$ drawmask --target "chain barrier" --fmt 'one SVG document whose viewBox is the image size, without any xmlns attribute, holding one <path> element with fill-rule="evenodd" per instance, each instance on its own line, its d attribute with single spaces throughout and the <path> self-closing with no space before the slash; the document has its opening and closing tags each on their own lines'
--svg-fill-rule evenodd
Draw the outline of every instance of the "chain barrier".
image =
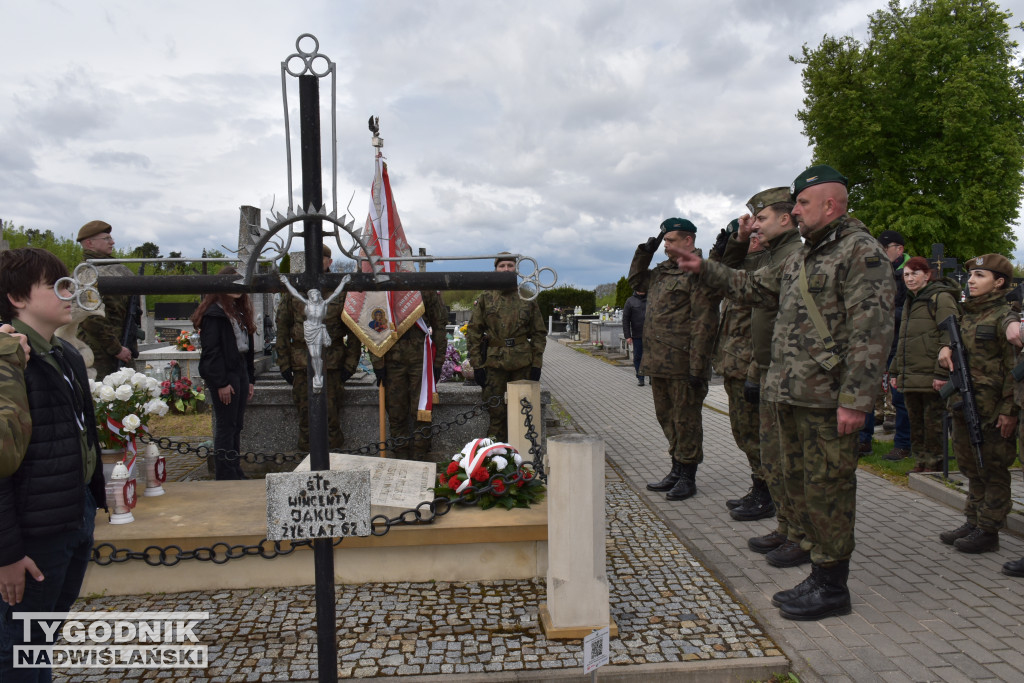
<svg viewBox="0 0 1024 683">
<path fill-rule="evenodd" d="M 424 501 L 392 518 L 382 514 L 371 518 L 371 536 L 385 536 L 393 526 L 429 524 L 458 506 L 465 507 L 476 505 L 480 496 L 494 492 L 499 481 L 503 491 L 535 476 L 547 483 L 542 451 L 532 417 L 533 405 L 525 397 L 520 400 L 527 438 L 531 443 L 529 454 L 533 459 L 524 461 L 521 468 L 514 473 L 491 477 L 484 486 L 469 486 L 456 498 L 438 497 L 430 501 Z M 267 559 L 290 554 L 299 548 L 313 547 L 313 540 L 273 541 L 265 538 L 255 545 L 215 543 L 211 546 L 186 550 L 177 545 L 163 546 L 148 546 L 142 551 L 119 548 L 110 543 L 102 543 L 92 548 L 91 561 L 101 566 L 141 559 L 149 566 L 173 566 L 184 560 L 196 560 L 224 564 L 230 560 L 248 556 L 257 556 Z M 499 394 L 460 415 L 448 423 L 421 428 L 410 437 L 395 437 L 385 441 L 366 444 L 353 452 L 358 453 L 376 453 L 383 449 L 404 446 L 419 437 L 432 437 L 456 426 L 460 426 L 490 407 L 498 405 L 503 399 Z M 162 449 L 205 458 L 215 453 L 214 449 L 203 446 L 195 447 L 185 442 L 175 442 L 166 437 L 156 438 L 146 435 L 139 435 L 143 443 L 155 443 Z M 278 453 L 271 455 L 248 452 L 242 455 L 232 451 L 227 453 L 228 458 L 243 459 L 251 463 L 272 461 L 279 464 L 301 461 L 306 455 Z M 332 547 L 337 547 L 344 538 L 333 539 Z M 534 470 L 523 475 L 522 469 L 528 467 Z"/>
</svg>

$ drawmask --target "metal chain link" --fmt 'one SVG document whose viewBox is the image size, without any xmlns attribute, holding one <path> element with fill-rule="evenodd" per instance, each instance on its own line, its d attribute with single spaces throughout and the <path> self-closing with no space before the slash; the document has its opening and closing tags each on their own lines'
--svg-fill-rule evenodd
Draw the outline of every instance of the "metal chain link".
<svg viewBox="0 0 1024 683">
<path fill-rule="evenodd" d="M 248 556 L 258 556 L 267 559 L 288 555 L 302 547 L 312 547 L 313 541 L 308 539 L 289 541 L 286 548 L 281 542 L 265 538 L 255 545 L 215 543 L 211 546 L 185 550 L 177 545 L 163 546 L 148 546 L 142 551 L 119 548 L 110 543 L 102 543 L 92 548 L 91 561 L 101 566 L 140 559 L 150 566 L 173 566 L 184 560 L 196 560 L 224 564 L 230 560 Z M 371 536 L 385 536 L 393 526 L 406 525 L 429 524 L 448 513 L 456 506 L 471 506 L 477 504 L 479 497 L 494 492 L 497 482 L 501 481 L 503 490 L 519 485 L 524 478 L 522 468 L 529 467 L 533 470 L 525 479 L 536 477 L 546 483 L 547 476 L 544 470 L 543 457 L 532 419 L 533 407 L 525 397 L 520 401 L 527 437 L 532 444 L 528 452 L 535 460 L 524 461 L 520 469 L 511 474 L 494 476 L 482 487 L 470 485 L 452 501 L 445 496 L 422 502 L 392 518 L 378 514 L 371 519 Z M 416 434 L 423 436 L 434 436 L 457 425 L 462 425 L 488 408 L 498 405 L 504 399 L 498 395 L 458 416 L 451 422 L 418 430 L 413 437 L 399 437 L 365 445 L 355 452 L 376 453 L 383 447 L 403 446 L 413 440 Z M 141 438 L 144 443 L 155 443 L 164 450 L 174 450 L 180 454 L 193 453 L 205 458 L 214 453 L 213 449 L 204 446 L 194 447 L 186 442 L 175 442 L 167 438 L 154 438 L 147 435 Z M 304 454 L 277 453 L 272 456 L 249 452 L 240 457 L 250 462 L 262 462 L 271 459 L 280 464 L 305 458 Z M 238 452 L 227 452 L 229 458 L 239 459 Z M 337 547 L 344 538 L 333 539 L 332 546 Z"/>
</svg>

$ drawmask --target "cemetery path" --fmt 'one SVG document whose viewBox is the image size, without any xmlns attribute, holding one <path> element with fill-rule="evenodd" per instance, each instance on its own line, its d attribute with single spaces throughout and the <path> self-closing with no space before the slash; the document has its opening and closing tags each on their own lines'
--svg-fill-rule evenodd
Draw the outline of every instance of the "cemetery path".
<svg viewBox="0 0 1024 683">
<path fill-rule="evenodd" d="M 655 417 L 650 386 L 637 387 L 632 367 L 615 366 L 567 347 L 552 337 L 547 346 L 542 382 L 582 430 L 605 440 L 607 461 L 645 502 L 663 518 L 677 538 L 725 584 L 784 650 L 801 681 L 1024 681 L 1024 654 L 1021 647 L 1024 581 L 1000 574 L 1002 562 L 1024 556 L 1024 540 L 1008 533 L 1001 533 L 1001 550 L 981 555 L 964 555 L 938 541 L 939 532 L 959 526 L 964 519 L 959 511 L 866 471 L 858 471 L 857 546 L 852 559 L 849 585 L 854 602 L 851 615 L 814 622 L 785 621 L 770 603 L 772 593 L 792 587 L 808 575 L 808 567 L 775 569 L 745 546 L 748 538 L 774 529 L 774 519 L 741 523 L 730 519 L 723 501 L 743 494 L 750 487 L 746 459 L 733 442 L 727 414 L 727 401 L 723 386 L 711 386 L 703 413 L 705 463 L 697 471 L 698 495 L 676 503 L 644 488 L 646 482 L 662 478 L 668 463 L 666 442 Z"/>
</svg>

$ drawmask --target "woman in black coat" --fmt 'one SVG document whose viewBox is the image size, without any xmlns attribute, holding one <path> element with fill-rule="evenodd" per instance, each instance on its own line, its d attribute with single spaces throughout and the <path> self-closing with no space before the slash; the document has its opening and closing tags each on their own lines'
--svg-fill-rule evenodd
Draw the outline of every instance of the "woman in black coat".
<svg viewBox="0 0 1024 683">
<path fill-rule="evenodd" d="M 215 475 L 217 480 L 246 479 L 240 464 L 240 438 L 246 405 L 253 395 L 255 382 L 253 336 L 255 325 L 252 303 L 248 295 L 239 293 L 206 294 L 191 319 L 200 334 L 201 352 L 199 371 L 209 390 L 216 393 L 212 400 L 216 421 L 214 438 L 215 458 Z M 239 274 L 229 266 L 221 269 L 220 274 Z"/>
</svg>

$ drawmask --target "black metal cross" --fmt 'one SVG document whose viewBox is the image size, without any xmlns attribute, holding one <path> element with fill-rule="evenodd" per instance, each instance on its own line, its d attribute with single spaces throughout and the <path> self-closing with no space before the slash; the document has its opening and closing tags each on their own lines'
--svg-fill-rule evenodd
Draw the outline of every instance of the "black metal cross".
<svg viewBox="0 0 1024 683">
<path fill-rule="evenodd" d="M 945 277 L 945 270 L 952 270 L 958 281 L 961 280 L 959 276 L 961 272 L 960 266 L 958 262 L 954 257 L 944 257 L 944 244 L 940 243 L 932 244 L 932 256 L 929 262 L 930 267 L 936 274 L 937 280 Z"/>
</svg>

